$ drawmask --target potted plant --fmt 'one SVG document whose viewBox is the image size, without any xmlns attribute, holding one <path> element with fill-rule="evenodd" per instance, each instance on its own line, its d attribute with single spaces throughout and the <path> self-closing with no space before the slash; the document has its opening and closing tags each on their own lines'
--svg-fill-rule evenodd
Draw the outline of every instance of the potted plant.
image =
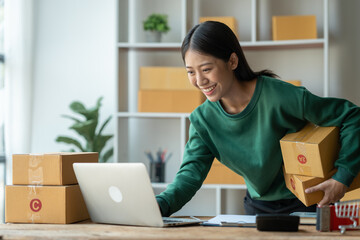
<svg viewBox="0 0 360 240">
<path fill-rule="evenodd" d="M 113 148 L 108 149 L 105 153 L 101 153 L 109 139 L 110 140 L 114 135 L 103 135 L 102 132 L 110 120 L 111 116 L 108 117 L 101 126 L 97 130 L 99 117 L 99 110 L 103 97 L 100 97 L 97 101 L 96 106 L 91 108 L 85 108 L 84 104 L 78 101 L 75 101 L 70 104 L 70 109 L 74 112 L 78 114 L 82 115 L 82 118 L 77 118 L 72 116 L 66 115 L 62 115 L 62 117 L 70 119 L 76 122 L 68 128 L 71 129 L 78 133 L 85 141 L 85 147 L 76 139 L 66 136 L 58 136 L 55 141 L 73 145 L 77 148 L 78 151 L 85 152 L 98 152 L 99 156 L 99 162 L 107 162 L 109 158 L 113 155 Z M 69 152 L 75 152 L 75 149 L 70 149 Z"/>
<path fill-rule="evenodd" d="M 149 42 L 160 42 L 161 40 L 162 33 L 167 33 L 170 29 L 169 25 L 168 24 L 167 15 L 163 14 L 151 14 L 143 23 L 143 27 L 146 33 L 146 40 Z"/>
</svg>

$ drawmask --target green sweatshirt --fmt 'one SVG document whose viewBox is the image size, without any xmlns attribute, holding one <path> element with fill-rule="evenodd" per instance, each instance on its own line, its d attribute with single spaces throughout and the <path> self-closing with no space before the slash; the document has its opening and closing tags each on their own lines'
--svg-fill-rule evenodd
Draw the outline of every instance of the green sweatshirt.
<svg viewBox="0 0 360 240">
<path fill-rule="evenodd" d="M 314 95 L 303 87 L 297 87 L 277 79 L 263 76 L 258 78 L 254 94 L 248 106 L 240 113 L 233 115 L 226 113 L 219 102 L 206 101 L 191 113 L 190 118 L 189 139 L 185 148 L 183 162 L 173 182 L 168 186 L 166 190 L 156 197 L 163 215 L 167 216 L 177 211 L 189 201 L 200 188 L 211 167 L 214 157 L 236 173 L 244 177 L 250 195 L 253 199 L 269 201 L 294 198 L 295 196 L 286 188 L 282 170 L 282 157 L 279 140 L 286 134 L 296 132 L 302 128 L 309 122 L 322 126 L 340 126 L 340 134 L 341 148 L 334 166 L 339 169 L 332 178 L 348 186 L 360 170 L 360 108 L 347 100 L 334 98 L 323 98 Z"/>
</svg>

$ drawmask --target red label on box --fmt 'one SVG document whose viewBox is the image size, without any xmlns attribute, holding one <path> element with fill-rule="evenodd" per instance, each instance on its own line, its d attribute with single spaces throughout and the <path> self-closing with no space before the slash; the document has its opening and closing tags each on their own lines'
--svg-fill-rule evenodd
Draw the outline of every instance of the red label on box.
<svg viewBox="0 0 360 240">
<path fill-rule="evenodd" d="M 32 199 L 30 202 L 30 208 L 33 212 L 37 212 L 41 210 L 42 206 L 42 204 L 40 200 L 38 199 Z"/>
<path fill-rule="evenodd" d="M 293 178 L 291 176 L 290 181 L 291 185 L 293 189 L 294 191 L 295 189 L 295 183 Z"/>
<path fill-rule="evenodd" d="M 298 158 L 298 160 L 301 164 L 305 164 L 307 161 L 306 157 L 303 155 L 298 155 L 297 160 Z"/>
</svg>

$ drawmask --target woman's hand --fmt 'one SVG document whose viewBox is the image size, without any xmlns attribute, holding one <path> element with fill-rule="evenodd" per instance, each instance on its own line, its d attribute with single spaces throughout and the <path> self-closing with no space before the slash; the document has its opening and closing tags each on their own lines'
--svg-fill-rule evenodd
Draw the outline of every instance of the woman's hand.
<svg viewBox="0 0 360 240">
<path fill-rule="evenodd" d="M 347 186 L 331 178 L 317 185 L 312 187 L 305 190 L 305 193 L 312 193 L 318 191 L 322 191 L 324 192 L 324 196 L 323 198 L 318 204 L 319 207 L 332 203 L 334 203 L 340 200 L 344 195 L 348 188 Z"/>
</svg>

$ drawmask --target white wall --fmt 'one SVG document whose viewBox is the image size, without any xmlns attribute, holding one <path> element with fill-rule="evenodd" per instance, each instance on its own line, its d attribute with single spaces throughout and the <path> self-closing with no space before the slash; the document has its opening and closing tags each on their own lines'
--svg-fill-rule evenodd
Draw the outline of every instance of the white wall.
<svg viewBox="0 0 360 240">
<path fill-rule="evenodd" d="M 349 0 L 345 1 L 339 0 L 329 0 L 329 12 L 330 58 L 330 96 L 345 98 L 353 102 L 358 105 L 360 105 L 360 54 L 360 49 L 359 45 L 360 39 L 360 17 L 359 12 L 360 6 L 360 1 L 356 0 Z"/>
<path fill-rule="evenodd" d="M 116 0 L 35 0 L 34 12 L 35 24 L 34 70 L 33 101 L 33 115 L 31 151 L 40 153 L 45 152 L 68 150 L 68 145 L 56 143 L 55 138 L 60 135 L 78 136 L 67 128 L 74 122 L 59 116 L 63 114 L 73 114 L 69 108 L 69 104 L 74 100 L 79 100 L 87 106 L 95 106 L 96 101 L 99 96 L 104 96 L 103 105 L 100 111 L 101 123 L 108 116 L 114 114 L 116 108 L 115 87 L 117 76 L 116 72 L 117 52 L 116 44 L 117 40 L 116 23 L 117 15 L 117 5 Z M 115 123 L 114 116 L 104 133 L 114 133 Z M 108 147 L 114 143 L 110 142 Z"/>
</svg>

